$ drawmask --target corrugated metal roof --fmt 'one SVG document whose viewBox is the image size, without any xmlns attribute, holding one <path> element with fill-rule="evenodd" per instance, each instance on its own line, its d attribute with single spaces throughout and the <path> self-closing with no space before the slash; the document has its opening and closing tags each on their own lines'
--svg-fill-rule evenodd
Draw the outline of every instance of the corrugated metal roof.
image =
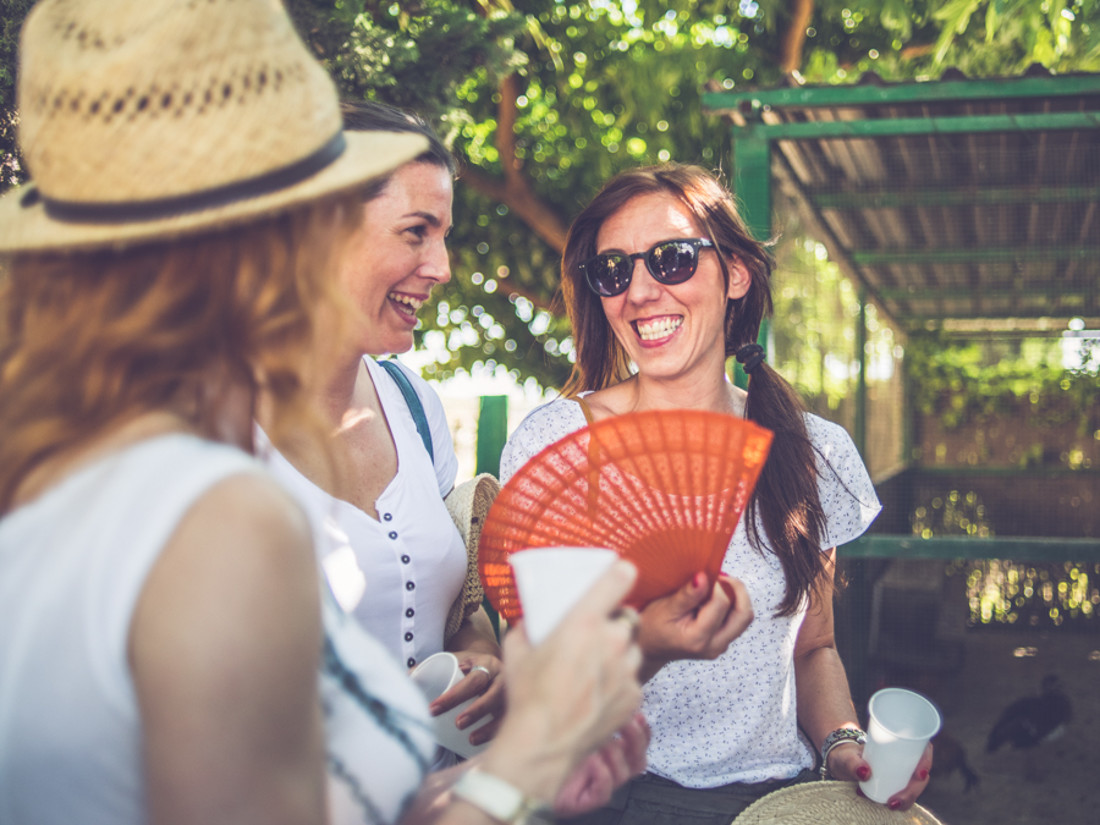
<svg viewBox="0 0 1100 825">
<path fill-rule="evenodd" d="M 771 141 L 772 178 L 795 202 L 841 266 L 902 329 L 942 328 L 955 331 L 1063 330 L 1070 318 L 1080 317 L 1092 328 L 1100 327 L 1100 75 L 1050 75 L 1043 70 L 1011 79 L 973 80 L 951 74 L 936 82 L 888 84 L 871 75 L 855 86 L 803 87 L 705 95 L 706 106 L 731 117 L 735 140 L 764 137 Z"/>
</svg>

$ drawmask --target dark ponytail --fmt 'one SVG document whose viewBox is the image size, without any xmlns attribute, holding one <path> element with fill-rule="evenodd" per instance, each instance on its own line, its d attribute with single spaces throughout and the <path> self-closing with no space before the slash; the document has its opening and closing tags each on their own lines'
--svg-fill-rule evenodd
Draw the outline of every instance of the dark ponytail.
<svg viewBox="0 0 1100 825">
<path fill-rule="evenodd" d="M 785 596 L 778 609 L 778 615 L 792 615 L 824 572 L 825 561 L 820 551 L 825 525 L 825 518 L 818 495 L 815 451 L 807 433 L 803 405 L 792 387 L 774 370 L 763 362 L 750 371 L 746 409 L 747 418 L 773 431 L 774 436 L 770 453 L 746 512 L 746 528 L 750 542 L 757 548 L 761 546 L 757 517 L 763 525 L 768 539 L 779 555 L 787 580 Z"/>
</svg>

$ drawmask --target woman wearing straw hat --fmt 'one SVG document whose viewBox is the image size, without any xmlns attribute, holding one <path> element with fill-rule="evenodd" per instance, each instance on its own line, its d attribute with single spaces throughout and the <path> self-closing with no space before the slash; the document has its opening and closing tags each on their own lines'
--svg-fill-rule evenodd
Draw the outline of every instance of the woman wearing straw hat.
<svg viewBox="0 0 1100 825">
<path fill-rule="evenodd" d="M 0 250 L 5 256 L 0 308 L 0 691 L 0 821 L 16 823 L 320 823 L 396 822 L 415 805 L 438 803 L 432 814 L 441 822 L 519 821 L 565 788 L 569 810 L 584 809 L 633 769 L 644 732 L 627 724 L 638 706 L 640 653 L 620 605 L 635 576 L 628 564 L 611 569 L 555 637 L 533 651 L 520 633 L 508 640 L 510 710 L 492 746 L 462 775 L 438 776 L 418 795 L 433 748 L 426 707 L 399 664 L 346 616 L 320 586 L 305 512 L 250 455 L 256 402 L 262 392 L 272 438 L 324 436 L 304 399 L 322 351 L 312 345 L 316 326 L 343 324 L 344 305 L 328 275 L 359 223 L 362 187 L 424 151 L 423 139 L 408 134 L 343 132 L 335 89 L 273 0 L 201 3 L 178 0 L 42 0 L 28 17 L 22 35 L 19 91 L 21 148 L 34 182 L 0 200 Z M 599 758 L 584 759 L 622 727 L 634 744 L 605 747 Z"/>
<path fill-rule="evenodd" d="M 502 481 L 545 446 L 594 420 L 645 409 L 702 409 L 747 418 L 775 432 L 772 447 L 749 506 L 727 550 L 721 570 L 745 582 L 756 618 L 719 656 L 701 648 L 699 660 L 669 663 L 661 653 L 669 624 L 656 603 L 642 611 L 640 638 L 649 671 L 661 668 L 645 686 L 644 711 L 653 729 L 648 772 L 618 793 L 611 806 L 580 820 L 589 823 L 726 825 L 738 811 L 773 789 L 812 778 L 818 758 L 832 777 L 848 780 L 867 778 L 870 768 L 861 757 L 863 737 L 834 640 L 832 606 L 835 546 L 861 534 L 880 508 L 861 458 L 843 429 L 805 412 L 791 387 L 764 362 L 764 351 L 756 342 L 763 316 L 771 307 L 768 251 L 745 230 L 730 194 L 712 174 L 696 166 L 670 165 L 629 170 L 608 182 L 572 224 L 563 254 L 562 286 L 576 341 L 577 363 L 562 398 L 533 411 L 511 436 L 502 459 Z M 926 784 L 932 756 L 928 750 L 909 786 L 890 799 L 890 807 L 908 809 Z M 748 392 L 735 387 L 726 376 L 726 360 L 734 354 L 750 377 Z M 706 579 L 685 585 L 703 599 Z"/>
<path fill-rule="evenodd" d="M 484 608 L 475 554 L 471 564 L 466 544 L 443 502 L 456 483 L 457 461 L 440 399 L 424 380 L 393 360 L 383 365 L 373 357 L 411 349 L 417 309 L 451 277 L 446 241 L 451 225 L 455 160 L 426 122 L 414 115 L 374 102 L 343 105 L 345 128 L 357 131 L 408 132 L 428 139 L 427 149 L 366 192 L 364 218 L 341 269 L 341 283 L 360 319 L 331 335 L 329 356 L 314 386 L 311 402 L 333 435 L 330 453 L 337 457 L 336 476 L 329 482 L 324 453 L 290 444 L 270 453 L 269 464 L 276 476 L 297 493 L 326 527 L 317 548 L 339 603 L 409 669 L 441 650 L 455 652 L 466 678 L 431 704 L 435 714 L 478 695 L 457 721 L 464 729 L 490 713 L 497 718 L 473 731 L 470 741 L 476 746 L 491 738 L 503 713 L 504 695 L 499 644 Z M 453 763 L 453 755 L 447 751 L 436 767 Z"/>
</svg>

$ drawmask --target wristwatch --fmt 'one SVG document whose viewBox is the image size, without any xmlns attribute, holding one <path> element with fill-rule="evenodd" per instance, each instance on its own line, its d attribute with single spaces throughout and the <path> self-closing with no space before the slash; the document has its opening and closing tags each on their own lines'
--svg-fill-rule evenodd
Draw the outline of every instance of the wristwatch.
<svg viewBox="0 0 1100 825">
<path fill-rule="evenodd" d="M 496 821 L 510 825 L 548 825 L 552 822 L 550 806 L 540 801 L 529 798 L 508 782 L 473 767 L 465 773 L 451 789 L 454 795 L 476 807 Z"/>
</svg>

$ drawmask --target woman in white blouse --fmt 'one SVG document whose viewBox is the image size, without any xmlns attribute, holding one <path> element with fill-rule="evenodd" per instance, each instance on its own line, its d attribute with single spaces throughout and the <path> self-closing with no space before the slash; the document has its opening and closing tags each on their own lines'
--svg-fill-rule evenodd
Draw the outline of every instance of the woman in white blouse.
<svg viewBox="0 0 1100 825">
<path fill-rule="evenodd" d="M 618 793 L 610 806 L 581 819 L 586 823 L 727 823 L 751 801 L 782 785 L 812 778 L 817 755 L 824 751 L 825 769 L 836 778 L 855 780 L 869 776 L 845 673 L 834 644 L 832 604 L 835 546 L 862 534 L 880 508 L 859 454 L 843 429 L 805 412 L 791 387 L 765 363 L 757 341 L 762 318 L 771 308 L 769 256 L 745 229 L 728 191 L 709 172 L 693 166 L 669 165 L 627 171 L 609 182 L 573 222 L 562 259 L 562 287 L 576 342 L 577 362 L 564 396 L 532 412 L 510 438 L 502 459 L 502 482 L 548 444 L 592 421 L 639 410 L 688 407 L 748 418 L 774 431 L 773 446 L 752 501 L 729 546 L 721 570 L 744 581 L 756 616 L 750 627 L 715 659 L 665 663 L 652 609 L 643 610 L 640 639 L 650 672 L 661 669 L 645 686 L 644 711 L 652 727 L 648 773 Z M 889 800 L 890 808 L 908 809 L 925 786 L 932 761 L 929 749 L 908 787 Z M 747 393 L 731 383 L 726 376 L 726 360 L 735 354 L 751 378 Z M 685 589 L 702 589 L 706 579 L 698 575 Z"/>
<path fill-rule="evenodd" d="M 397 365 L 414 390 L 428 425 L 432 450 L 430 456 L 400 387 L 374 357 L 411 350 L 417 310 L 451 277 L 446 240 L 452 221 L 454 160 L 428 125 L 417 117 L 378 103 L 343 104 L 345 127 L 351 130 L 407 132 L 426 137 L 429 148 L 366 192 L 363 222 L 344 260 L 340 282 L 357 317 L 354 323 L 325 331 L 330 353 L 311 402 L 332 433 L 335 479 L 324 454 L 286 442 L 267 452 L 269 466 L 308 506 L 324 533 L 317 537 L 318 552 L 338 603 L 408 669 L 444 649 L 455 653 L 467 677 L 433 703 L 432 713 L 440 713 L 471 697 L 480 696 L 456 721 L 463 730 L 491 712 L 495 719 L 473 731 L 471 742 L 479 745 L 493 736 L 503 710 L 500 648 L 488 617 L 480 604 L 456 605 L 467 577 L 467 549 L 443 502 L 455 483 L 458 465 L 444 411 L 436 393 L 412 371 Z M 445 753 L 436 768 L 454 761 Z"/>
</svg>

